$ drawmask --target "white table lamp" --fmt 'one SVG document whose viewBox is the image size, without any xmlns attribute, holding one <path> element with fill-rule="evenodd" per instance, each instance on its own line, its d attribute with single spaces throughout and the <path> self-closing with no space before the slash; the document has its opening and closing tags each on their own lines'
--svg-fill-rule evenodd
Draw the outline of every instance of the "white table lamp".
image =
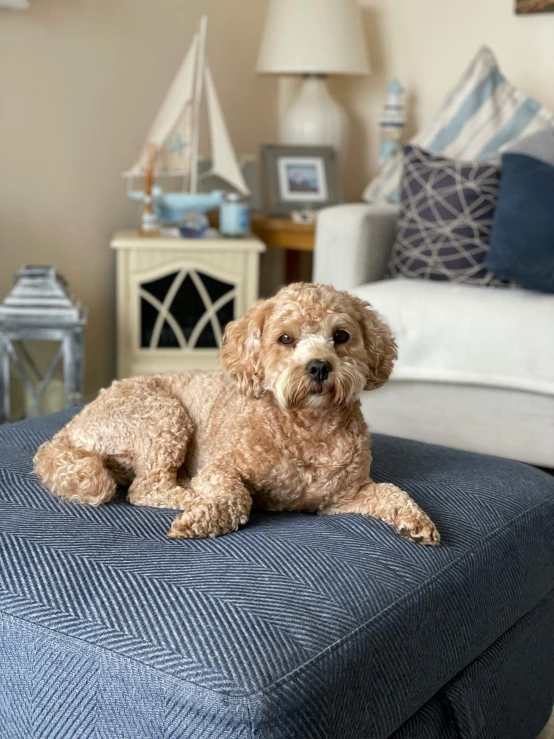
<svg viewBox="0 0 554 739">
<path fill-rule="evenodd" d="M 325 77 L 331 74 L 354 75 L 368 74 L 370 70 L 367 56 L 360 9 L 356 0 L 271 0 L 258 58 L 257 71 L 265 74 L 303 75 L 304 81 L 298 94 L 281 122 L 280 136 L 283 143 L 296 144 L 331 145 L 340 153 L 344 153 L 348 137 L 348 121 L 345 113 L 328 91 Z"/>
</svg>

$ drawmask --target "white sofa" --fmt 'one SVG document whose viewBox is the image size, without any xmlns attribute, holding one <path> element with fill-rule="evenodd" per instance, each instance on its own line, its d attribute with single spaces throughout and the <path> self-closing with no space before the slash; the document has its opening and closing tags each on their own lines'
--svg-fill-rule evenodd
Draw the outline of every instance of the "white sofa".
<svg viewBox="0 0 554 739">
<path fill-rule="evenodd" d="M 421 280 L 383 279 L 395 232 L 396 208 L 357 204 L 336 206 L 321 211 L 318 217 L 313 280 L 347 290 L 370 302 L 393 329 L 399 348 L 399 357 L 390 381 L 381 389 L 363 395 L 362 404 L 365 417 L 373 431 L 514 459 L 545 467 L 554 467 L 554 296 L 519 289 L 479 287 Z"/>
</svg>

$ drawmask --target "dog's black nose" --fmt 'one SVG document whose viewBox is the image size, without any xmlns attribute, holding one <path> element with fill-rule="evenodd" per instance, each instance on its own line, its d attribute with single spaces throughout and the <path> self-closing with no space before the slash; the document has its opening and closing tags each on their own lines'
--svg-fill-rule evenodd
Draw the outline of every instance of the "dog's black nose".
<svg viewBox="0 0 554 739">
<path fill-rule="evenodd" d="M 327 379 L 332 369 L 332 367 L 330 363 L 324 360 L 314 359 L 309 362 L 306 366 L 306 371 L 315 382 L 322 383 Z"/>
</svg>

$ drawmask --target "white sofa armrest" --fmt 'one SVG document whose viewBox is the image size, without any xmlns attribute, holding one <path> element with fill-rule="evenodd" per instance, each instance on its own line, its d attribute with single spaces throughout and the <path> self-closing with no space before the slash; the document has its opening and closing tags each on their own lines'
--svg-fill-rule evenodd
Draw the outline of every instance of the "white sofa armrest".
<svg viewBox="0 0 554 739">
<path fill-rule="evenodd" d="M 360 285 L 382 279 L 393 246 L 398 209 L 394 206 L 374 206 L 363 204 L 344 204 L 320 210 L 317 219 L 313 278 L 315 282 L 333 285 L 336 289 L 349 290 Z"/>
</svg>

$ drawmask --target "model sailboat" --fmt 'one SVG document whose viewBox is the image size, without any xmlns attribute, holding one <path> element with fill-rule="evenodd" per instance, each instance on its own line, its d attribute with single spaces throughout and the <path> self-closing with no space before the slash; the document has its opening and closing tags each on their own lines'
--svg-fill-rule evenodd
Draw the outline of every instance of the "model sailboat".
<svg viewBox="0 0 554 739">
<path fill-rule="evenodd" d="M 205 58 L 207 18 L 202 17 L 199 29 L 185 58 L 178 71 L 149 132 L 141 154 L 131 169 L 123 175 L 131 182 L 137 178 L 144 178 L 155 149 L 154 178 L 169 177 L 181 179 L 181 191 L 166 192 L 156 183 L 152 188 L 152 203 L 160 221 L 164 223 L 177 223 L 185 213 L 193 211 L 203 213 L 221 204 L 224 196 L 223 190 L 217 190 L 210 193 L 199 193 L 199 180 L 209 175 L 216 175 L 240 194 L 248 195 L 249 191 L 237 161 L 223 115 L 212 76 Z M 198 168 L 201 103 L 205 92 L 210 135 L 212 167 L 209 171 L 199 176 Z M 128 197 L 145 203 L 146 193 L 129 188 Z"/>
</svg>

